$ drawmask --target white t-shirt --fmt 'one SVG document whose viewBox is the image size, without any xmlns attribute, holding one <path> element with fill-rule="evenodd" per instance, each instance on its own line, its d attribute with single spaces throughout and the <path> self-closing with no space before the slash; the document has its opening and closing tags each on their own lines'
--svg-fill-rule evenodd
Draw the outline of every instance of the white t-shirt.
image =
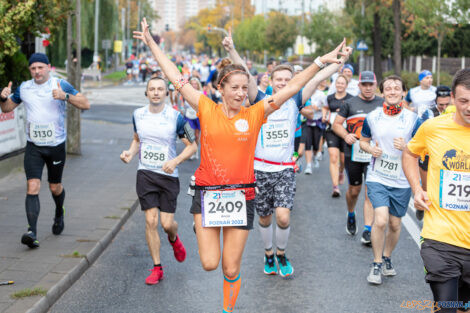
<svg viewBox="0 0 470 313">
<path fill-rule="evenodd" d="M 322 112 L 321 110 L 323 107 L 328 105 L 327 100 L 327 96 L 324 91 L 322 91 L 317 89 L 314 93 L 310 99 L 311 101 L 311 105 L 313 105 L 317 107 L 318 111 L 314 111 L 314 115 L 313 119 L 315 120 L 323 118 L 322 117 Z"/>
<path fill-rule="evenodd" d="M 33 79 L 23 82 L 15 91 L 11 98 L 12 101 L 18 104 L 23 102 L 25 106 L 27 122 L 26 133 L 27 140 L 41 146 L 56 146 L 64 142 L 66 139 L 65 116 L 66 112 L 66 102 L 61 100 L 57 100 L 53 98 L 52 91 L 58 88 L 56 84 L 60 83 L 61 89 L 65 92 L 74 95 L 78 93 L 67 81 L 51 77 L 48 81 L 42 84 L 36 84 Z M 47 134 L 53 135 L 47 138 Z"/>
<path fill-rule="evenodd" d="M 358 96 L 360 92 L 359 85 L 359 81 L 353 78 L 351 78 L 345 91 L 353 96 Z M 336 89 L 335 82 L 337 80 L 334 80 L 331 84 L 328 91 L 328 95 L 330 95 L 336 93 Z"/>
<path fill-rule="evenodd" d="M 420 117 L 427 109 L 431 109 L 435 104 L 436 94 L 436 87 L 432 86 L 428 89 L 425 90 L 420 87 L 422 86 L 416 86 L 418 87 L 411 88 L 405 98 L 406 102 L 411 103 L 410 107 L 417 108 L 417 113 Z"/>
<path fill-rule="evenodd" d="M 368 167 L 366 182 L 376 182 L 390 187 L 399 188 L 409 188 L 410 186 L 402 170 L 401 161 L 402 151 L 394 148 L 393 143 L 394 138 L 402 137 L 408 143 L 420 125 L 418 117 L 413 111 L 403 109 L 398 115 L 392 116 L 385 114 L 381 106 L 366 115 L 361 134 L 363 137 L 372 138 L 371 145 L 374 146 L 378 143 L 383 152 L 382 156 L 378 158 L 373 157 Z"/>
<path fill-rule="evenodd" d="M 299 112 L 303 107 L 302 102 L 302 91 L 301 91 L 285 102 L 280 109 L 269 115 L 266 123 L 262 127 L 258 135 L 258 139 L 255 154 L 256 158 L 278 163 L 288 163 L 292 162 L 296 125 Z M 266 172 L 276 172 L 281 171 L 287 168 L 292 168 L 292 165 L 281 165 L 271 164 L 254 160 L 254 169 Z M 260 90 L 258 95 L 263 94 Z"/>
<path fill-rule="evenodd" d="M 139 157 L 139 170 L 149 170 L 161 174 L 174 177 L 178 177 L 178 167 L 174 171 L 172 175 L 164 172 L 161 167 L 163 163 L 176 157 L 176 136 L 183 136 L 185 121 L 179 112 L 167 105 L 164 108 L 160 113 L 151 113 L 148 106 L 140 108 L 134 111 L 133 118 L 134 131 L 138 134 L 140 140 Z"/>
</svg>

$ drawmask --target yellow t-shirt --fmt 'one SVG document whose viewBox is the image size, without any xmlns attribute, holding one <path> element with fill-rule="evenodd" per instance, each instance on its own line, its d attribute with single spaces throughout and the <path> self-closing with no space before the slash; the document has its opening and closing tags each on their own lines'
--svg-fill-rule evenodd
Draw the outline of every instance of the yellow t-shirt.
<svg viewBox="0 0 470 313">
<path fill-rule="evenodd" d="M 454 114 L 447 114 L 428 120 L 422 124 L 417 133 L 408 144 L 408 149 L 413 153 L 420 156 L 429 155 L 429 163 L 427 181 L 428 196 L 431 202 L 430 211 L 425 212 L 423 228 L 421 237 L 434 240 L 465 248 L 470 250 L 470 128 L 459 125 L 453 119 Z"/>
</svg>

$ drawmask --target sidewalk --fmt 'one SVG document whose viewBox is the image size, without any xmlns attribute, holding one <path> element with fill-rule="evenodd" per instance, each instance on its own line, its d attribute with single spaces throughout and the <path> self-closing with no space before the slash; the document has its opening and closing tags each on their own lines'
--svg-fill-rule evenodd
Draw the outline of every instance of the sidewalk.
<svg viewBox="0 0 470 313">
<path fill-rule="evenodd" d="M 111 241 L 122 225 L 137 207 L 135 190 L 136 162 L 126 165 L 120 161 L 119 156 L 122 150 L 128 148 L 132 138 L 132 126 L 84 120 L 82 118 L 82 156 L 67 156 L 63 179 L 66 194 L 65 203 L 65 229 L 61 236 L 54 236 L 51 231 L 55 207 L 48 188 L 46 170 L 43 175 L 40 197 L 41 211 L 38 223 L 38 238 L 41 248 L 32 250 L 20 243 L 21 236 L 27 229 L 27 223 L 24 204 L 25 200 L 26 184 L 24 173 L 17 171 L 0 179 L 0 281 L 14 280 L 14 285 L 0 286 L 0 313 L 25 312 L 45 312 L 60 296 L 67 288 L 71 286 L 96 259 Z M 11 297 L 14 292 L 35 287 L 41 287 L 48 291 L 46 297 L 36 296 L 26 297 L 18 300 Z"/>
</svg>

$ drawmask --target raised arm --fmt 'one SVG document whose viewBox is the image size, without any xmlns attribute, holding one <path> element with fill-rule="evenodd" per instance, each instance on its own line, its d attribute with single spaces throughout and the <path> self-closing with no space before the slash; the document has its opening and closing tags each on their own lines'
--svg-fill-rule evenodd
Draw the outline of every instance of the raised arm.
<svg viewBox="0 0 470 313">
<path fill-rule="evenodd" d="M 7 87 L 3 88 L 0 95 L 0 106 L 1 110 L 3 113 L 7 113 L 12 111 L 20 104 L 18 104 L 11 100 L 10 96 L 12 92 L 11 88 L 12 86 L 12 82 L 10 81 Z"/>
<path fill-rule="evenodd" d="M 320 69 L 320 66 L 314 61 L 309 67 L 298 74 L 283 88 L 272 96 L 265 100 L 265 116 L 267 116 L 273 112 L 290 98 L 300 91 L 300 89 L 306 85 Z M 316 59 L 316 61 L 323 64 L 330 63 L 342 63 L 341 59 L 338 59 L 338 56 L 343 56 L 351 54 L 352 49 L 348 47 L 345 47 L 345 38 L 334 50 Z"/>
<path fill-rule="evenodd" d="M 141 23 L 142 31 L 133 31 L 133 38 L 140 40 L 149 47 L 155 59 L 168 79 L 171 81 L 176 88 L 193 108 L 198 112 L 198 104 L 201 93 L 193 88 L 182 76 L 175 64 L 173 64 L 163 52 L 155 41 L 150 33 L 146 18 L 144 17 Z"/>
<path fill-rule="evenodd" d="M 317 73 L 311 80 L 307 83 L 302 91 L 302 103 L 305 104 L 315 91 L 320 83 L 324 80 L 330 77 L 341 67 L 348 58 L 350 54 L 344 55 L 340 58 L 341 63 L 335 63 L 331 64 Z"/>
<path fill-rule="evenodd" d="M 249 76 L 248 97 L 251 104 L 254 101 L 257 95 L 258 91 L 257 85 L 256 81 L 251 74 L 246 64 L 243 60 L 238 53 L 235 48 L 231 34 L 231 27 L 229 27 L 228 36 L 223 39 L 222 43 L 229 56 L 233 63 L 242 65 L 245 69 Z"/>
</svg>

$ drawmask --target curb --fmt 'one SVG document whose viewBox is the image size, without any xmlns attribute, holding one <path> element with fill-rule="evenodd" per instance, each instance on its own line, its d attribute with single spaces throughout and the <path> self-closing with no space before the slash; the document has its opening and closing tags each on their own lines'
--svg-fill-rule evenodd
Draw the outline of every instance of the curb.
<svg viewBox="0 0 470 313">
<path fill-rule="evenodd" d="M 90 252 L 69 272 L 47 292 L 46 296 L 43 297 L 30 308 L 26 313 L 46 313 L 53 304 L 66 292 L 68 288 L 72 286 L 81 276 L 98 258 L 111 242 L 124 224 L 135 211 L 140 201 L 136 200 L 129 210 L 124 215 L 116 225 L 106 233 L 106 235 L 99 240 Z"/>
</svg>

